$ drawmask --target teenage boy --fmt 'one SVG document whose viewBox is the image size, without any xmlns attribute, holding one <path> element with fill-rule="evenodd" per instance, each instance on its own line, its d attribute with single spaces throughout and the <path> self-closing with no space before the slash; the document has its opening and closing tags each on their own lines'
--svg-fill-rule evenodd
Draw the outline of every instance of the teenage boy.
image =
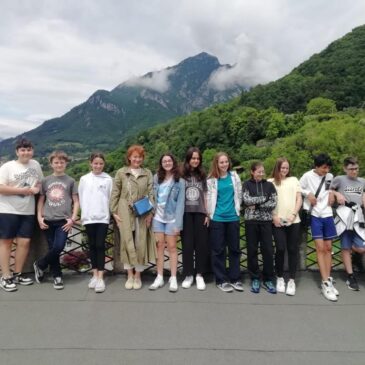
<svg viewBox="0 0 365 365">
<path fill-rule="evenodd" d="M 338 291 L 333 285 L 332 277 L 330 276 L 332 263 L 332 241 L 337 235 L 331 207 L 329 203 L 329 188 L 334 175 L 329 172 L 332 166 L 332 162 L 329 156 L 325 154 L 320 154 L 314 158 L 314 169 L 307 172 L 300 178 L 300 183 L 304 197 L 303 207 L 311 216 L 311 234 L 316 246 L 317 260 L 322 280 L 321 287 L 322 293 L 326 299 L 333 301 L 337 301 Z"/>
<path fill-rule="evenodd" d="M 26 285 L 34 284 L 32 280 L 22 274 L 23 267 L 29 251 L 29 247 L 35 224 L 35 200 L 34 195 L 38 194 L 40 182 L 43 177 L 42 171 L 38 162 L 32 159 L 34 151 L 32 143 L 24 138 L 16 142 L 16 150 L 17 160 L 7 162 L 0 167 L 0 263 L 2 274 L 0 281 L 0 288 L 9 292 L 17 290 L 17 284 Z M 12 246 L 15 239 L 16 241 L 15 264 L 13 276 L 10 270 L 10 261 Z"/>
<path fill-rule="evenodd" d="M 364 216 L 361 208 L 365 205 L 365 179 L 358 177 L 359 171 L 359 165 L 356 157 L 348 157 L 344 159 L 343 169 L 346 174 L 335 177 L 330 186 L 332 200 L 336 199 L 339 205 L 337 212 L 337 232 L 340 236 L 341 244 L 341 251 L 343 263 L 348 276 L 346 282 L 348 288 L 355 291 L 359 290 L 358 284 L 353 272 L 351 257 L 352 251 L 362 254 L 365 254 L 365 244 L 364 239 L 365 237 Z"/>
<path fill-rule="evenodd" d="M 41 229 L 45 231 L 47 238 L 49 250 L 47 254 L 39 260 L 34 262 L 35 279 L 40 284 L 44 277 L 44 272 L 49 265 L 54 280 L 53 287 L 58 290 L 64 288 L 60 263 L 60 255 L 64 248 L 67 240 L 68 234 L 76 220 L 79 208 L 79 203 L 76 183 L 74 179 L 65 174 L 66 167 L 69 160 L 67 154 L 62 151 L 54 151 L 48 159 L 53 170 L 53 174 L 43 179 L 41 184 L 40 197 L 38 203 L 37 218 Z"/>
</svg>

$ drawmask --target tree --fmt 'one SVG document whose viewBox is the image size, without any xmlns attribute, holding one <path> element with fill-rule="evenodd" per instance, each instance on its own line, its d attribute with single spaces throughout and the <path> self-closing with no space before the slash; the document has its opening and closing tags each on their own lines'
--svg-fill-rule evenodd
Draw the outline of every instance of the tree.
<svg viewBox="0 0 365 365">
<path fill-rule="evenodd" d="M 321 97 L 317 97 L 317 98 L 312 99 L 308 102 L 306 110 L 306 114 L 308 115 L 329 114 L 334 113 L 338 110 L 336 108 L 336 104 L 333 100 Z"/>
</svg>

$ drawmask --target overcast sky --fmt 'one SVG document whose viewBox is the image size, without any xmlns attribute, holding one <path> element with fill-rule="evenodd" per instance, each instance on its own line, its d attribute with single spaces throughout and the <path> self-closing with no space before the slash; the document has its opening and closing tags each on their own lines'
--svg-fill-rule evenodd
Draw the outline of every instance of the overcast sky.
<svg viewBox="0 0 365 365">
<path fill-rule="evenodd" d="M 174 65 L 184 59 L 204 51 L 218 57 L 221 63 L 238 64 L 229 74 L 220 75 L 216 82 L 222 87 L 233 82 L 252 85 L 277 79 L 305 60 L 354 28 L 365 23 L 365 0 L 344 1 L 340 0 L 262 0 L 258 1 L 246 0 L 128 0 L 33 0 L 1 0 L 0 5 L 0 138 L 14 136 L 35 127 L 45 120 L 62 115 L 71 108 L 83 102 L 97 89 L 110 90 L 122 82 L 145 73 Z"/>
</svg>

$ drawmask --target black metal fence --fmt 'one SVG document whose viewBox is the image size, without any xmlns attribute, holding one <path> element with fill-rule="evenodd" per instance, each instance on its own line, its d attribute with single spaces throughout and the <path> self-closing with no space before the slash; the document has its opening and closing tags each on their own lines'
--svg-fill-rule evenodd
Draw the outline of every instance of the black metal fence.
<svg viewBox="0 0 365 365">
<path fill-rule="evenodd" d="M 86 272 L 91 270 L 89 258 L 87 241 L 85 232 L 83 227 L 79 225 L 75 225 L 71 234 L 69 235 L 65 250 L 61 253 L 61 259 L 62 267 L 66 269 L 78 272 Z M 314 242 L 311 237 L 310 232 L 302 231 L 299 255 L 299 267 L 303 270 L 318 270 L 317 260 L 315 246 Z M 114 226 L 110 224 L 106 241 L 106 268 L 107 272 L 122 271 L 122 265 L 119 261 L 119 241 L 117 232 L 114 231 Z M 247 252 L 244 221 L 241 218 L 240 227 L 240 235 L 241 257 L 240 263 L 242 271 L 247 271 Z M 338 239 L 333 242 L 333 269 L 342 269 L 342 263 L 340 251 L 340 243 Z M 182 258 L 181 243 L 179 239 L 178 244 L 178 268 L 182 269 Z M 155 264 L 151 263 L 146 271 L 155 271 Z M 261 257 L 259 254 L 259 264 L 262 265 Z M 165 254 L 165 262 L 168 262 L 168 256 Z"/>
</svg>

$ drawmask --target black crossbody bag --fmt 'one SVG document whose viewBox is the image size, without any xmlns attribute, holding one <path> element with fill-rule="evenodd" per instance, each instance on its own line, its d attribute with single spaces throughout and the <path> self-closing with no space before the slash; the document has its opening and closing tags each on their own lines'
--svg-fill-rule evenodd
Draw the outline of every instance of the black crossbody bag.
<svg viewBox="0 0 365 365">
<path fill-rule="evenodd" d="M 301 211 L 300 217 L 302 225 L 306 228 L 307 228 L 310 226 L 311 220 L 311 212 L 313 207 L 311 204 L 309 210 L 303 209 Z M 320 192 L 325 181 L 326 175 L 322 178 L 322 179 L 320 184 L 315 194 L 315 198 L 317 198 Z"/>
</svg>

